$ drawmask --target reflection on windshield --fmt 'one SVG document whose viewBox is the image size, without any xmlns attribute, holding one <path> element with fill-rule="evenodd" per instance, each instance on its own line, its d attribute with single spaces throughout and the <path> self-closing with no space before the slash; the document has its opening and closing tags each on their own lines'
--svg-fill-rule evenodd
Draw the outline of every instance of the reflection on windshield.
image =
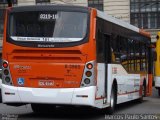
<svg viewBox="0 0 160 120">
<path fill-rule="evenodd" d="M 53 11 L 55 12 L 25 12 L 15 13 L 11 15 L 10 26 L 10 34 L 12 39 L 18 41 L 38 41 L 57 42 L 64 42 L 79 41 L 83 39 L 85 37 L 87 29 L 87 13 L 75 12 L 57 12 Z"/>
</svg>

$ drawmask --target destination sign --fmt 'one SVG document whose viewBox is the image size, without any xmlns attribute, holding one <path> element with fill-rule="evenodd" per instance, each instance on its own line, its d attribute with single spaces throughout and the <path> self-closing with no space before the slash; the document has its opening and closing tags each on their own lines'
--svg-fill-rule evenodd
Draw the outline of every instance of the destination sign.
<svg viewBox="0 0 160 120">
<path fill-rule="evenodd" d="M 39 16 L 39 20 L 42 21 L 47 21 L 59 19 L 57 18 L 59 17 L 58 14 L 44 13 L 40 13 Z"/>
</svg>

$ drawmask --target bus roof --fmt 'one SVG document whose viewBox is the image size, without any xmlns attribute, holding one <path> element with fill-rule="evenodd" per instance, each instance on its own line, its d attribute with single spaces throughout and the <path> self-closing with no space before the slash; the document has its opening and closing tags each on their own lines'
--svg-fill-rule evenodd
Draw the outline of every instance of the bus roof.
<svg viewBox="0 0 160 120">
<path fill-rule="evenodd" d="M 112 16 L 98 10 L 97 11 L 97 15 L 98 17 L 108 21 L 115 24 L 130 30 L 134 31 L 143 35 L 147 37 L 150 37 L 150 34 L 147 32 L 143 30 L 128 23 L 114 17 L 112 17 Z"/>
<path fill-rule="evenodd" d="M 48 4 L 44 5 L 28 5 L 20 6 L 8 7 L 12 9 L 10 10 L 14 10 L 15 12 L 20 11 L 37 11 L 48 10 L 52 10 L 59 9 L 59 10 L 63 9 L 64 11 L 64 9 L 71 10 L 80 11 L 78 10 L 82 11 L 80 10 L 84 11 L 88 11 L 90 8 L 89 7 L 81 6 L 70 5 L 64 4 Z"/>
</svg>

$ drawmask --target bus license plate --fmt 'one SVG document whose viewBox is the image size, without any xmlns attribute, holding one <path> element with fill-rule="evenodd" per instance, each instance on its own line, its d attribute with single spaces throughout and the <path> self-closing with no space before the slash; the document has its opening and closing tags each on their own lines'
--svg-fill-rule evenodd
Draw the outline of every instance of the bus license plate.
<svg viewBox="0 0 160 120">
<path fill-rule="evenodd" d="M 38 84 L 40 85 L 38 86 L 53 86 L 54 84 L 54 82 L 53 81 L 41 80 L 40 80 Z"/>
</svg>

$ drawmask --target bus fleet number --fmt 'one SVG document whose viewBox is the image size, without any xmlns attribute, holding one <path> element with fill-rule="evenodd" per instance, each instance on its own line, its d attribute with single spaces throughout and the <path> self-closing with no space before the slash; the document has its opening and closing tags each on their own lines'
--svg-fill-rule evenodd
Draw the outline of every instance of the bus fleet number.
<svg viewBox="0 0 160 120">
<path fill-rule="evenodd" d="M 58 15 L 56 14 L 40 14 L 39 18 L 41 19 L 39 20 L 53 20 L 58 19 Z"/>
</svg>

